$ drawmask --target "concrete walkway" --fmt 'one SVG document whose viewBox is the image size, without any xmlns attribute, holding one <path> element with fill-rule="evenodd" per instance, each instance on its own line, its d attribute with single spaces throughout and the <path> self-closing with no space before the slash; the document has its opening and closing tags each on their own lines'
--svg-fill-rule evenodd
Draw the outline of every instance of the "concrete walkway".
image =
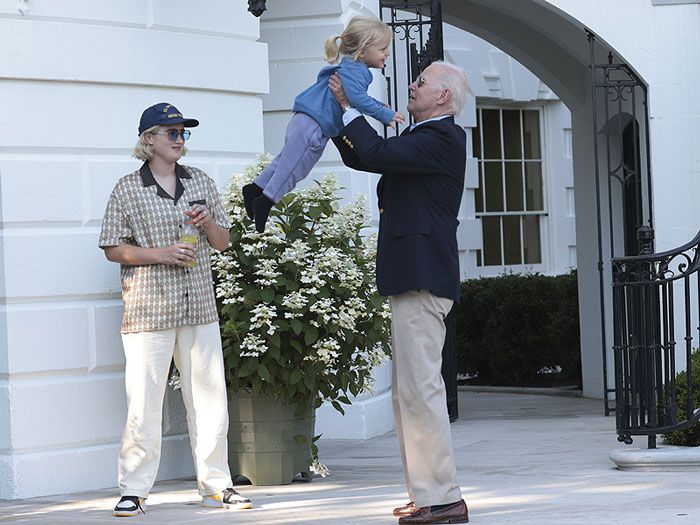
<svg viewBox="0 0 700 525">
<path fill-rule="evenodd" d="M 700 524 L 700 476 L 686 472 L 626 472 L 616 470 L 607 457 L 611 449 L 625 446 L 616 442 L 613 417 L 603 417 L 601 401 L 577 398 L 495 393 L 460 392 L 460 420 L 452 425 L 461 487 L 470 509 L 471 523 L 482 525 L 557 525 Z M 320 440 L 321 458 L 331 469 L 330 477 L 279 487 L 238 487 L 255 502 L 256 509 L 245 511 L 202 510 L 192 480 L 158 483 L 148 501 L 147 515 L 136 518 L 112 518 L 111 509 L 116 502 L 116 489 L 0 503 L 0 523 L 45 523 L 50 525 L 123 522 L 176 525 L 183 524 L 394 524 L 390 509 L 406 501 L 396 436 L 392 433 L 366 441 Z M 645 439 L 637 439 L 634 446 L 645 446 Z"/>
</svg>

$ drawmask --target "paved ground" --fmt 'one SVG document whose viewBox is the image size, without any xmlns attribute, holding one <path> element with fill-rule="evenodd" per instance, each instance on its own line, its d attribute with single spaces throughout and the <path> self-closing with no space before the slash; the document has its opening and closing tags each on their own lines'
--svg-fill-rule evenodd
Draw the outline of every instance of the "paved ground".
<svg viewBox="0 0 700 525">
<path fill-rule="evenodd" d="M 460 420 L 452 425 L 461 486 L 470 509 L 471 523 L 478 525 L 557 525 L 700 524 L 700 473 L 625 472 L 616 470 L 607 457 L 611 449 L 623 446 L 616 442 L 613 417 L 602 417 L 602 402 L 578 398 L 492 393 L 460 392 Z M 238 487 L 255 502 L 256 508 L 248 511 L 203 510 L 199 506 L 193 480 L 158 483 L 148 501 L 148 514 L 135 518 L 113 518 L 110 511 L 117 498 L 114 490 L 0 503 L 0 523 L 53 524 L 113 523 L 117 520 L 138 523 L 177 525 L 184 524 L 396 524 L 390 509 L 406 500 L 396 438 L 393 433 L 364 442 L 337 440 L 320 441 L 321 457 L 333 472 L 328 478 L 278 487 Z M 640 439 L 634 445 L 644 446 Z"/>
</svg>

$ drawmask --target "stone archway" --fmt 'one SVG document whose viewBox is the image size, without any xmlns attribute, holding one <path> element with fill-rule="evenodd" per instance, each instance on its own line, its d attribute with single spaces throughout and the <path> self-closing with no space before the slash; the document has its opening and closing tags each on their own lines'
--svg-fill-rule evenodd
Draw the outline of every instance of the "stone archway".
<svg viewBox="0 0 700 525">
<path fill-rule="evenodd" d="M 598 215 L 596 204 L 594 129 L 590 64 L 590 47 L 586 31 L 588 27 L 566 12 L 574 4 L 567 0 L 442 0 L 443 21 L 476 35 L 497 47 L 520 62 L 550 87 L 570 110 L 572 123 L 576 226 L 576 245 L 579 286 L 579 307 L 581 326 L 581 346 L 584 396 L 604 398 L 606 376 L 608 389 L 613 383 L 612 358 L 610 272 L 611 247 L 602 242 L 600 257 L 597 227 Z M 596 55 L 601 58 L 610 55 L 612 61 L 624 63 L 623 57 L 596 34 Z M 603 240 L 608 238 L 608 224 L 603 224 Z M 599 271 L 599 257 L 603 262 L 603 275 L 602 284 Z M 604 351 L 607 357 L 608 369 L 604 370 Z"/>
</svg>

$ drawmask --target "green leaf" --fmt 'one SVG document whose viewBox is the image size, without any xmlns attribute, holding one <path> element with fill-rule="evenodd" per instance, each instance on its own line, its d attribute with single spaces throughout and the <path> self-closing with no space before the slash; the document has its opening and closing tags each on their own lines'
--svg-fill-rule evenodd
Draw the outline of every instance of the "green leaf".
<svg viewBox="0 0 700 525">
<path fill-rule="evenodd" d="M 282 354 L 279 345 L 274 345 L 274 344 L 268 348 L 268 352 L 267 352 L 269 356 L 276 360 L 280 360 L 282 356 Z"/>
<path fill-rule="evenodd" d="M 260 293 L 261 298 L 263 302 L 268 303 L 272 303 L 274 299 L 275 295 L 275 293 L 274 289 L 270 287 L 265 287 L 267 288 L 262 289 Z"/>
<path fill-rule="evenodd" d="M 297 383 L 301 380 L 302 375 L 299 369 L 295 369 L 291 372 L 289 381 L 291 385 L 295 385 Z"/>
<path fill-rule="evenodd" d="M 277 332 L 271 337 L 270 341 L 273 347 L 278 348 L 280 348 L 281 344 L 281 340 L 280 336 L 278 332 Z"/>
<path fill-rule="evenodd" d="M 304 339 L 306 344 L 310 346 L 311 345 L 317 341 L 318 337 L 318 330 L 313 326 L 309 326 L 304 335 Z"/>
<path fill-rule="evenodd" d="M 251 288 L 246 292 L 244 296 L 246 301 L 252 303 L 256 303 L 260 301 L 261 297 L 261 293 L 260 289 L 256 288 Z"/>
<path fill-rule="evenodd" d="M 269 370 L 264 364 L 260 364 L 258 368 L 258 373 L 262 379 L 268 382 L 268 383 L 272 383 L 273 382 L 273 378 Z"/>
<path fill-rule="evenodd" d="M 333 407 L 342 414 L 345 415 L 345 412 L 343 408 L 337 401 L 334 400 L 331 402 Z"/>
<path fill-rule="evenodd" d="M 293 437 L 293 440 L 298 444 L 308 444 L 308 437 L 302 434 L 298 434 Z"/>
<path fill-rule="evenodd" d="M 308 374 L 303 375 L 304 384 L 305 384 L 307 388 L 311 391 L 313 391 L 315 387 L 315 382 L 313 377 L 310 373 L 306 373 Z"/>
<path fill-rule="evenodd" d="M 246 377 L 250 375 L 258 368 L 258 364 L 257 360 L 253 358 L 249 358 L 239 369 L 237 374 L 239 378 Z"/>
<path fill-rule="evenodd" d="M 309 215 L 312 220 L 317 220 L 323 213 L 323 208 L 319 206 L 312 206 L 309 210 Z"/>
<path fill-rule="evenodd" d="M 299 335 L 301 332 L 303 327 L 302 323 L 298 320 L 297 319 L 293 319 L 290 323 L 292 329 L 295 334 L 295 335 Z"/>
</svg>

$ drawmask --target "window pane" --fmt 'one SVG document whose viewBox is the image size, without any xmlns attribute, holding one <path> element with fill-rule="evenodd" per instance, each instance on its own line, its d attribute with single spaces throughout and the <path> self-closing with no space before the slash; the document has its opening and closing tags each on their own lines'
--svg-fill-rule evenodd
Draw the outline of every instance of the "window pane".
<svg viewBox="0 0 700 525">
<path fill-rule="evenodd" d="M 543 185 L 541 169 L 541 162 L 525 162 L 525 180 L 526 188 L 527 210 L 530 211 L 544 211 L 543 194 Z"/>
<path fill-rule="evenodd" d="M 475 191 L 475 212 L 483 212 L 483 179 L 482 175 L 483 169 L 483 163 L 479 162 L 478 165 L 478 186 Z"/>
<path fill-rule="evenodd" d="M 503 110 L 503 129 L 504 139 L 505 159 L 521 159 L 521 139 L 520 110 Z"/>
<path fill-rule="evenodd" d="M 505 162 L 506 188 L 506 211 L 524 211 L 523 195 L 522 162 Z"/>
<path fill-rule="evenodd" d="M 478 267 L 480 267 L 483 265 L 482 260 L 482 251 L 479 249 L 477 249 L 476 252 L 476 262 Z"/>
<path fill-rule="evenodd" d="M 477 111 L 477 126 L 473 129 L 472 134 L 473 152 L 474 158 L 481 158 L 480 132 L 480 126 L 481 128 L 480 121 L 481 117 L 480 116 L 481 111 Z"/>
<path fill-rule="evenodd" d="M 525 159 L 541 159 L 540 137 L 539 122 L 539 112 L 531 110 L 523 110 L 524 128 L 524 137 Z"/>
<path fill-rule="evenodd" d="M 490 110 L 484 109 L 482 112 L 482 118 L 484 149 L 484 159 L 501 159 L 501 136 L 500 125 L 499 110 Z"/>
<path fill-rule="evenodd" d="M 484 162 L 484 183 L 486 195 L 486 211 L 504 211 L 503 179 L 502 176 L 502 166 L 501 162 Z"/>
<path fill-rule="evenodd" d="M 521 251 L 520 216 L 511 216 L 513 215 L 503 217 L 504 240 L 504 257 L 506 265 L 522 264 Z"/>
<path fill-rule="evenodd" d="M 537 264 L 541 263 L 540 227 L 540 217 L 535 215 L 536 216 L 523 216 L 524 250 L 525 264 Z"/>
<path fill-rule="evenodd" d="M 481 217 L 483 238 L 483 262 L 485 266 L 498 266 L 502 265 L 501 250 L 501 230 L 500 217 Z"/>
</svg>

